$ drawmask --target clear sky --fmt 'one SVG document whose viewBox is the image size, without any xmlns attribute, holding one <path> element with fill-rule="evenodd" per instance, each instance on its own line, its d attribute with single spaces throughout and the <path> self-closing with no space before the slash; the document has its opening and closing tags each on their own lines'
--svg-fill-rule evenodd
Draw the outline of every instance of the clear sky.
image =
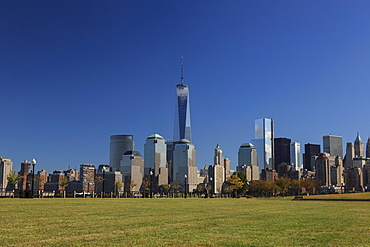
<svg viewBox="0 0 370 247">
<path fill-rule="evenodd" d="M 304 145 L 308 142 L 322 144 L 322 135 L 332 134 L 343 136 L 344 142 L 354 141 L 358 130 L 365 143 L 369 136 L 370 70 L 370 1 L 141 1 L 23 1 L 5 0 L 0 2 L 0 156 L 12 158 L 16 171 L 24 159 L 37 158 L 37 169 L 56 170 L 79 167 L 81 163 L 104 164 L 109 163 L 109 135 L 114 134 L 133 134 L 137 150 L 143 153 L 146 136 L 156 133 L 172 140 L 176 84 L 180 82 L 180 62 L 183 55 L 185 64 L 185 83 L 189 86 L 193 143 L 197 151 L 197 167 L 212 164 L 214 148 L 219 143 L 226 157 L 230 157 L 232 169 L 236 167 L 238 147 L 254 138 L 254 119 L 267 117 L 275 119 L 275 137 L 287 137 Z"/>
</svg>

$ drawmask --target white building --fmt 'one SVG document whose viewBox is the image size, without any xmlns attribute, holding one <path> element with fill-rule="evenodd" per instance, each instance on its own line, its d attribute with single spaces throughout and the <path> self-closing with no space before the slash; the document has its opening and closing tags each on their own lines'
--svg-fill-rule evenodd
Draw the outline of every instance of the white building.
<svg viewBox="0 0 370 247">
<path fill-rule="evenodd" d="M 8 183 L 8 182 L 7 178 L 12 171 L 12 163 L 11 159 L 2 157 L 0 157 L 0 191 L 5 191 L 7 187 Z"/>
<path fill-rule="evenodd" d="M 163 137 L 157 134 L 153 134 L 147 138 L 146 142 L 144 145 L 144 176 L 149 176 L 151 170 L 156 179 L 155 184 L 160 186 L 161 185 L 168 184 L 168 171 L 166 155 L 166 145 L 165 141 Z"/>
</svg>

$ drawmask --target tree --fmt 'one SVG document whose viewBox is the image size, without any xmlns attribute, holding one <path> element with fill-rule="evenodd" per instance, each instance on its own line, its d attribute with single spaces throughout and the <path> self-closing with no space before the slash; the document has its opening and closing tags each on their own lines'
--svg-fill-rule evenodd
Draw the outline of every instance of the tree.
<svg viewBox="0 0 370 247">
<path fill-rule="evenodd" d="M 132 192 L 133 188 L 138 185 L 133 181 L 135 180 L 130 180 L 129 184 L 130 192 Z"/>
<path fill-rule="evenodd" d="M 101 176 L 97 176 L 94 181 L 96 185 L 97 185 L 95 189 L 96 189 L 96 193 L 97 192 L 99 184 L 100 184 L 101 186 L 104 181 L 106 179 Z M 103 190 L 102 192 L 104 193 Z"/>
<path fill-rule="evenodd" d="M 68 185 L 69 179 L 67 177 L 63 176 L 60 178 L 58 185 L 59 183 L 59 185 L 62 189 L 63 194 L 63 198 L 65 198 L 65 189 Z"/>
<path fill-rule="evenodd" d="M 291 179 L 286 177 L 282 177 L 278 178 L 275 182 L 275 183 L 279 188 L 279 190 L 281 191 L 283 198 L 285 194 L 288 190 L 291 184 Z"/>
<path fill-rule="evenodd" d="M 116 192 L 116 196 L 118 197 L 119 196 L 119 192 L 123 186 L 123 183 L 120 181 L 116 181 L 114 185 Z"/>
<path fill-rule="evenodd" d="M 243 186 L 239 189 L 237 189 L 237 194 L 240 195 L 245 194 L 247 191 L 249 187 L 249 184 L 246 178 L 246 175 L 242 172 L 237 172 L 233 173 L 235 174 L 240 178 L 243 183 Z"/>
<path fill-rule="evenodd" d="M 313 193 L 313 190 L 316 185 L 316 182 L 314 180 L 307 178 L 303 178 L 302 180 L 301 178 L 300 184 L 301 182 L 301 187 L 307 189 L 305 190 L 309 193 Z"/>
<path fill-rule="evenodd" d="M 203 185 L 199 184 L 198 184 L 196 189 L 197 191 L 198 199 L 200 196 L 201 192 L 203 192 Z"/>
<path fill-rule="evenodd" d="M 17 172 L 18 171 L 12 171 L 7 177 L 8 182 L 11 184 L 11 190 L 14 190 L 15 189 L 15 185 L 19 183 L 24 177 L 19 175 Z"/>
<path fill-rule="evenodd" d="M 167 196 L 168 196 L 168 193 L 171 188 L 172 187 L 168 184 L 163 185 L 162 187 L 164 190 Z"/>
<path fill-rule="evenodd" d="M 228 189 L 226 190 L 234 193 L 232 194 L 236 197 L 238 195 L 238 191 L 239 191 L 243 188 L 244 184 L 244 183 L 240 177 L 235 173 L 232 176 L 227 179 L 227 183 L 228 183 L 226 187 Z"/>
<path fill-rule="evenodd" d="M 178 196 L 178 194 L 177 194 L 179 189 L 180 189 L 181 186 L 177 183 L 174 185 L 172 185 L 172 187 L 174 190 L 176 196 Z"/>
</svg>

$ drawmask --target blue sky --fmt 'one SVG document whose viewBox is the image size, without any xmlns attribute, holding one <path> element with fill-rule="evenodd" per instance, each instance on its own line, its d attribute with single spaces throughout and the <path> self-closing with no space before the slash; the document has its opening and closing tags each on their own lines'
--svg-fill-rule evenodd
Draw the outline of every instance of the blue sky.
<svg viewBox="0 0 370 247">
<path fill-rule="evenodd" d="M 0 86 L 1 91 L 0 110 L 0 156 L 10 157 L 14 163 L 14 169 L 18 170 L 23 159 L 37 158 L 37 168 L 49 171 L 78 167 L 81 163 L 104 164 L 109 163 L 109 135 L 114 134 L 133 134 L 137 150 L 143 153 L 146 136 L 156 133 L 172 140 L 174 119 L 175 87 L 180 80 L 180 62 L 183 55 L 185 63 L 185 83 L 189 85 L 193 142 L 197 151 L 197 167 L 212 164 L 214 148 L 219 143 L 226 157 L 231 158 L 231 167 L 236 168 L 238 147 L 254 138 L 254 119 L 269 117 L 275 119 L 275 136 L 288 138 L 302 143 L 322 143 L 322 135 L 333 134 L 343 136 L 344 143 L 355 140 L 357 130 L 365 142 L 370 135 L 368 110 L 370 99 L 370 1 L 10 1 L 0 1 Z"/>
</svg>

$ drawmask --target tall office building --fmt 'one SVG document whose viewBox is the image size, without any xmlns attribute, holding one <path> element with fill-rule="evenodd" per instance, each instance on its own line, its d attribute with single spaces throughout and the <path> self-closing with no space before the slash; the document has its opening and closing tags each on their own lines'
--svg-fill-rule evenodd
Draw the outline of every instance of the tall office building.
<svg viewBox="0 0 370 247">
<path fill-rule="evenodd" d="M 196 153 L 193 143 L 192 145 L 189 140 L 183 139 L 178 143 L 174 146 L 172 174 L 173 184 L 178 184 L 181 186 L 180 190 L 184 191 L 185 187 L 187 192 L 192 191 L 196 189 L 197 181 Z"/>
<path fill-rule="evenodd" d="M 124 188 L 125 192 L 138 192 L 140 189 L 144 175 L 144 161 L 139 151 L 127 151 L 122 157 L 122 158 L 120 166 L 120 170 L 122 174 L 122 179 L 125 186 Z"/>
<path fill-rule="evenodd" d="M 316 180 L 318 180 L 322 187 L 323 186 L 329 187 L 331 184 L 331 180 L 330 169 L 329 160 L 327 157 L 325 153 L 320 153 L 317 158 L 315 163 L 316 171 Z"/>
<path fill-rule="evenodd" d="M 357 132 L 357 136 L 354 143 L 354 152 L 355 156 L 353 157 L 364 157 L 364 145 L 359 132 Z"/>
<path fill-rule="evenodd" d="M 301 162 L 301 158 L 300 143 L 298 142 L 292 142 L 290 145 L 290 156 L 291 166 L 295 168 L 296 171 L 299 171 L 304 168 L 303 167 Z"/>
<path fill-rule="evenodd" d="M 274 138 L 274 151 L 275 167 L 282 163 L 285 163 L 290 165 L 291 162 L 290 157 L 290 149 L 291 139 L 285 138 Z"/>
<path fill-rule="evenodd" d="M 353 166 L 354 150 L 354 146 L 352 142 L 348 142 L 346 145 L 346 154 L 344 160 L 344 168 L 352 168 Z"/>
<path fill-rule="evenodd" d="M 224 159 L 222 155 L 222 150 L 219 145 L 218 143 L 215 149 L 214 158 L 214 165 L 219 165 L 224 166 Z"/>
<path fill-rule="evenodd" d="M 323 149 L 324 153 L 329 153 L 330 155 L 335 157 L 338 156 L 342 158 L 343 158 L 343 149 L 342 136 L 328 135 L 327 136 L 323 136 Z"/>
<path fill-rule="evenodd" d="M 168 172 L 166 154 L 166 145 L 165 141 L 163 137 L 157 134 L 153 134 L 147 138 L 146 142 L 144 145 L 144 175 L 150 175 L 150 171 L 152 171 L 156 181 L 154 181 L 156 185 L 161 185 L 168 184 Z"/>
<path fill-rule="evenodd" d="M 275 168 L 274 161 L 274 141 L 273 143 L 274 136 L 274 128 L 273 119 L 263 118 L 255 120 L 255 139 L 252 140 L 252 142 L 255 146 L 257 151 L 258 161 L 260 172 L 262 172 L 262 169 L 267 169 L 265 168 L 273 169 Z"/>
<path fill-rule="evenodd" d="M 320 153 L 320 145 L 318 144 L 313 144 L 307 143 L 309 144 L 305 144 L 305 148 L 304 159 L 303 168 L 309 170 L 307 171 L 312 171 L 315 169 L 313 169 L 315 164 L 313 162 L 312 156 L 318 156 Z"/>
<path fill-rule="evenodd" d="M 12 171 L 12 161 L 8 158 L 0 157 L 0 191 L 5 191 L 7 188 L 8 182 L 7 178 L 10 174 Z"/>
<path fill-rule="evenodd" d="M 242 165 L 253 166 L 258 166 L 257 158 L 257 154 L 256 149 L 252 143 L 243 143 L 240 147 L 238 153 L 238 166 L 241 167 Z"/>
<path fill-rule="evenodd" d="M 189 90 L 188 86 L 184 84 L 183 65 L 183 61 L 181 67 L 181 82 L 176 87 L 177 96 L 176 100 L 175 117 L 174 134 L 173 141 L 178 142 L 182 140 L 182 139 L 186 139 L 192 142 L 191 130 L 190 119 L 190 111 L 189 94 Z"/>
<path fill-rule="evenodd" d="M 92 193 L 95 191 L 95 166 L 91 164 L 81 164 L 80 167 L 80 179 L 82 188 L 81 189 L 82 191 Z"/>
<path fill-rule="evenodd" d="M 123 155 L 128 151 L 133 151 L 134 149 L 133 135 L 111 135 L 110 138 L 110 166 L 112 169 L 112 171 L 119 171 L 120 167 L 120 162 L 122 158 Z"/>
<path fill-rule="evenodd" d="M 366 145 L 366 157 L 369 158 L 370 158 L 370 138 L 368 138 Z"/>
</svg>

